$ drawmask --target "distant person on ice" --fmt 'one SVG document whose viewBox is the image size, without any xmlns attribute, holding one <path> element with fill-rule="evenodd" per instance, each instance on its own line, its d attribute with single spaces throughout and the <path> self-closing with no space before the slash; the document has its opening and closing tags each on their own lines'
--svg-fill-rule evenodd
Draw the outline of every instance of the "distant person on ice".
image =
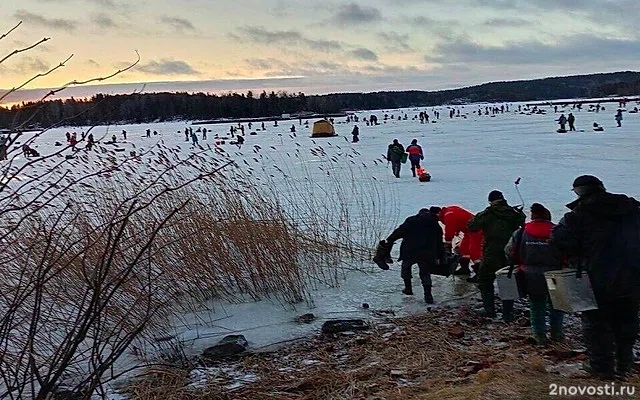
<svg viewBox="0 0 640 400">
<path fill-rule="evenodd" d="M 402 158 L 405 152 L 404 148 L 398 141 L 398 139 L 393 139 L 393 143 L 388 146 L 387 156 L 387 160 L 391 162 L 392 168 L 393 173 L 396 178 L 400 177 L 401 164 Z"/>
<path fill-rule="evenodd" d="M 622 112 L 623 111 L 619 109 L 615 117 L 616 122 L 618 127 L 621 127 L 621 123 L 623 119 Z"/>
<path fill-rule="evenodd" d="M 356 124 L 351 132 L 352 136 L 352 143 L 358 143 L 359 141 L 359 128 Z"/>
<path fill-rule="evenodd" d="M 562 131 L 566 131 L 566 127 L 567 119 L 564 114 L 561 114 L 561 115 L 557 121 L 559 123 L 561 132 Z"/>
<path fill-rule="evenodd" d="M 524 224 L 526 217 L 522 210 L 510 206 L 500 191 L 495 190 L 489 193 L 488 200 L 490 205 L 483 211 L 474 216 L 468 224 L 468 228 L 472 232 L 482 231 L 484 236 L 482 260 L 478 276 L 478 283 L 486 318 L 496 318 L 494 284 L 496 277 L 495 273 L 507 265 L 507 261 L 504 249 L 510 239 L 513 232 Z M 502 317 L 505 322 L 512 322 L 514 301 L 510 300 L 502 302 Z"/>
<path fill-rule="evenodd" d="M 568 115 L 567 121 L 569 125 L 569 130 L 572 131 L 576 131 L 575 126 L 575 116 L 571 113 L 569 113 L 569 117 Z"/>
<path fill-rule="evenodd" d="M 435 216 L 430 213 L 428 208 L 420 209 L 418 214 L 407 218 L 385 241 L 387 246 L 391 247 L 396 240 L 402 239 L 400 250 L 401 274 L 404 284 L 403 295 L 413 295 L 412 286 L 412 277 L 411 268 L 414 264 L 418 264 L 419 274 L 424 291 L 424 299 L 427 304 L 432 304 L 434 300 L 432 294 L 432 283 L 430 271 L 434 266 L 444 262 L 444 249 L 442 237 L 442 230 Z"/>
<path fill-rule="evenodd" d="M 1 135 L 0 140 L 0 160 L 6 160 L 7 158 L 7 151 L 9 140 L 9 138 Z"/>
<path fill-rule="evenodd" d="M 413 139 L 410 146 L 407 147 L 406 151 L 409 155 L 408 157 L 410 161 L 413 177 L 416 177 L 416 169 L 420 168 L 420 161 L 424 159 L 423 152 L 421 146 L 417 144 L 417 139 Z"/>
</svg>

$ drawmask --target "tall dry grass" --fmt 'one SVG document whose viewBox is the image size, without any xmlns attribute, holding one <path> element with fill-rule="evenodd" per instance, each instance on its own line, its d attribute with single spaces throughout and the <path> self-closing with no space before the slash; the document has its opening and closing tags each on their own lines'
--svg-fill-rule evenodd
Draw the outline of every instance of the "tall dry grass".
<svg viewBox="0 0 640 400">
<path fill-rule="evenodd" d="M 0 207 L 4 222 L 0 228 L 0 239 L 5 250 L 0 257 L 5 272 L 0 276 L 0 344 L 0 398 L 40 397 L 59 389 L 62 383 L 76 393 L 92 394 L 125 371 L 112 367 L 127 352 L 147 349 L 156 337 L 170 336 L 171 319 L 179 319 L 185 311 L 200 311 L 209 299 L 239 301 L 269 298 L 284 305 L 313 301 L 309 292 L 320 285 L 336 286 L 350 269 L 363 267 L 381 230 L 378 224 L 384 197 L 373 182 L 358 186 L 358 170 L 339 165 L 338 159 L 318 152 L 319 162 L 330 172 L 318 174 L 303 162 L 295 174 L 287 175 L 288 163 L 280 163 L 281 179 L 264 168 L 262 175 L 239 167 L 230 156 L 213 149 L 189 153 L 160 144 L 140 154 L 123 158 L 108 149 L 61 162 L 47 160 L 41 164 L 15 167 L 23 177 L 4 187 Z"/>
</svg>

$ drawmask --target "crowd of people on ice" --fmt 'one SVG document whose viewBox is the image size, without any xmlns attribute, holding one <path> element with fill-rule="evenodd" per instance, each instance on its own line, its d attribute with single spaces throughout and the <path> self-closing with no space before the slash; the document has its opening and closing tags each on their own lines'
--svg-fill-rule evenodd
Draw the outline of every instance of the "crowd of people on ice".
<svg viewBox="0 0 640 400">
<path fill-rule="evenodd" d="M 493 318 L 497 317 L 494 285 L 497 271 L 509 266 L 514 269 L 529 299 L 531 329 L 536 342 L 541 346 L 564 340 L 563 312 L 553 309 L 544 272 L 566 269 L 581 279 L 589 279 L 598 309 L 582 312 L 583 335 L 589 362 L 585 368 L 595 376 L 604 379 L 624 379 L 632 370 L 634 363 L 633 347 L 639 332 L 638 316 L 640 301 L 640 202 L 623 194 L 609 193 L 600 179 L 591 175 L 583 175 L 574 180 L 572 189 L 578 198 L 566 206 L 569 210 L 557 224 L 553 224 L 551 212 L 541 203 L 532 203 L 528 223 L 522 206 L 510 206 L 500 191 L 491 191 L 488 196 L 489 207 L 475 215 L 457 205 L 425 208 L 407 219 L 384 240 L 380 242 L 374 260 L 377 264 L 390 262 L 391 248 L 396 240 L 403 239 L 400 247 L 401 277 L 404 282 L 403 294 L 412 296 L 411 267 L 417 263 L 426 304 L 433 303 L 431 273 L 452 259 L 459 260 L 457 274 L 477 273 L 470 280 L 476 282 L 481 294 L 484 317 Z M 503 300 L 501 306 L 502 318 L 506 324 L 513 321 L 514 300 Z M 462 236 L 461 241 L 454 243 L 455 236 Z M 546 319 L 549 310 L 549 333 Z"/>
</svg>

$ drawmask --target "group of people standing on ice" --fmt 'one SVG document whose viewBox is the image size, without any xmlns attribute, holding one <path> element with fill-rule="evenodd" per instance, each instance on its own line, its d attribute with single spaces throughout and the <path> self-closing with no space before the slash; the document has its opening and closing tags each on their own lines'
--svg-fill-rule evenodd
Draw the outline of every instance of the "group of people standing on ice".
<svg viewBox="0 0 640 400">
<path fill-rule="evenodd" d="M 589 361 L 587 368 L 594 376 L 604 379 L 625 378 L 632 370 L 634 363 L 633 347 L 639 333 L 638 314 L 640 306 L 640 202 L 626 195 L 609 193 L 600 179 L 590 175 L 581 175 L 573 181 L 572 189 L 578 199 L 566 205 L 569 210 L 558 224 L 553 224 L 550 210 L 538 202 L 531 205 L 529 223 L 521 206 L 510 206 L 499 190 L 489 192 L 487 208 L 475 215 L 457 205 L 425 208 L 407 219 L 378 246 L 389 256 L 394 242 L 402 238 L 400 250 L 401 274 L 404 284 L 402 292 L 406 295 L 412 295 L 411 266 L 418 263 L 426 303 L 433 303 L 431 273 L 437 266 L 448 262 L 447 253 L 457 253 L 461 258 L 458 274 L 468 274 L 475 270 L 482 299 L 483 315 L 488 318 L 495 318 L 497 313 L 494 285 L 497 271 L 509 265 L 516 269 L 524 281 L 530 307 L 530 320 L 533 336 L 539 345 L 564 341 L 563 323 L 564 313 L 553 309 L 544 273 L 573 266 L 576 274 L 590 280 L 598 309 L 582 312 L 583 335 Z M 507 323 L 514 321 L 514 300 L 501 302 L 502 319 Z M 462 241 L 453 249 L 453 238 L 462 234 Z M 549 310 L 549 336 L 546 318 Z"/>
<path fill-rule="evenodd" d="M 398 139 L 393 139 L 393 142 L 388 146 L 386 158 L 391 165 L 393 174 L 396 178 L 400 178 L 401 165 L 406 159 L 410 160 L 413 177 L 416 177 L 418 172 L 421 168 L 420 162 L 425 159 L 424 158 L 422 147 L 418 144 L 417 139 L 413 139 L 410 145 L 405 149 L 403 145 L 399 143 Z"/>
<path fill-rule="evenodd" d="M 567 133 L 566 125 L 569 124 L 569 131 L 576 131 L 575 124 L 575 117 L 573 113 L 569 113 L 568 118 L 563 112 L 556 121 L 559 125 L 558 133 Z M 621 127 L 623 119 L 623 109 L 618 109 L 616 113 L 614 118 L 617 124 L 617 127 Z M 593 130 L 597 132 L 601 132 L 605 129 L 595 121 L 593 124 Z"/>
</svg>

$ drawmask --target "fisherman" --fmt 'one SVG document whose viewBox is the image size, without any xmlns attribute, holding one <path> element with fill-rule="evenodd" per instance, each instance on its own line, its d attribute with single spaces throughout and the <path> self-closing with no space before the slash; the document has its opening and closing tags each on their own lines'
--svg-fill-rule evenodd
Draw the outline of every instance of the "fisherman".
<svg viewBox="0 0 640 400">
<path fill-rule="evenodd" d="M 504 249 L 514 231 L 524 224 L 526 217 L 522 210 L 509 205 L 500 191 L 494 189 L 488 195 L 489 206 L 483 211 L 474 216 L 468 223 L 468 229 L 472 232 L 483 232 L 483 252 L 478 277 L 478 283 L 486 316 L 490 318 L 496 318 L 495 304 L 494 283 L 497 271 L 507 265 Z M 514 301 L 502 301 L 503 321 L 508 322 L 513 321 L 513 311 Z"/>
<path fill-rule="evenodd" d="M 640 258 L 640 202 L 623 194 L 614 194 L 607 192 L 602 181 L 593 175 L 581 175 L 573 181 L 573 191 L 579 198 L 567 205 L 569 210 L 554 229 L 549 243 L 571 258 L 577 266 L 579 276 L 584 268 L 587 273 L 599 309 L 582 312 L 583 333 L 589 359 L 589 371 L 597 377 L 604 379 L 623 378 L 633 371 L 634 361 L 633 348 L 639 332 L 638 315 L 640 307 L 640 268 L 637 263 Z"/>
<path fill-rule="evenodd" d="M 430 271 L 436 265 L 444 262 L 444 249 L 442 237 L 442 230 L 435 216 L 430 213 L 429 209 L 423 207 L 418 214 L 407 218 L 384 242 L 390 248 L 396 240 L 402 239 L 400 250 L 401 274 L 404 284 L 403 295 L 413 295 L 412 286 L 412 277 L 411 268 L 414 264 L 418 264 L 420 277 L 424 292 L 424 302 L 431 305 L 434 301 L 432 294 L 432 283 Z"/>
<path fill-rule="evenodd" d="M 400 177 L 401 164 L 402 158 L 405 153 L 404 147 L 399 143 L 398 139 L 393 139 L 393 141 L 388 147 L 387 156 L 387 160 L 391 163 L 392 167 L 392 171 L 395 177 L 398 178 Z"/>
<path fill-rule="evenodd" d="M 407 147 L 406 151 L 409 155 L 408 157 L 411 164 L 411 168 L 413 177 L 416 177 L 416 169 L 420 167 L 420 160 L 424 160 L 423 151 L 420 145 L 418 145 L 417 139 L 413 139 L 410 146 Z"/>
</svg>

